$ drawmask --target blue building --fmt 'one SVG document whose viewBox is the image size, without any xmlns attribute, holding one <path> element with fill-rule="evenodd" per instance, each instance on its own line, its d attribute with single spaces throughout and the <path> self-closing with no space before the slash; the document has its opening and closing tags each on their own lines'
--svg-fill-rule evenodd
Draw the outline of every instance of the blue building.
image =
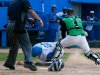
<svg viewBox="0 0 100 75">
<path fill-rule="evenodd" d="M 51 7 L 54 3 L 57 7 L 57 12 L 58 12 L 62 11 L 63 7 L 65 7 L 70 8 L 70 7 L 74 9 L 75 11 L 75 13 L 74 14 L 82 18 L 83 18 L 89 14 L 90 10 L 94 10 L 97 17 L 100 18 L 100 13 L 99 15 L 100 11 L 100 0 L 29 0 L 34 10 L 38 12 L 39 16 L 41 16 L 42 20 L 43 19 L 47 16 L 44 15 L 47 14 L 51 11 Z M 12 2 L 12 0 L 0 0 L 0 46 L 5 47 L 6 47 L 7 43 L 7 38 L 6 38 L 7 36 L 6 31 L 3 26 L 6 24 L 7 24 L 8 20 L 7 19 L 7 7 L 10 2 Z M 48 25 L 47 27 L 48 23 L 48 20 L 45 24 L 45 27 L 41 30 L 48 30 Z M 36 30 L 40 30 L 39 26 Z"/>
<path fill-rule="evenodd" d="M 76 12 L 75 11 L 75 15 L 77 15 L 81 17 L 83 17 L 87 15 L 88 15 L 88 14 L 90 10 L 94 10 L 96 13 L 96 17 L 97 15 L 100 19 L 100 13 L 99 15 L 100 9 L 99 11 L 100 5 L 100 1 L 98 0 L 29 0 L 34 10 L 41 11 L 42 12 L 49 13 L 51 10 L 51 5 L 56 4 L 57 8 L 58 13 L 59 12 L 62 11 L 63 6 L 64 7 L 70 8 L 70 7 L 74 8 Z M 0 0 L 0 7 L 7 7 L 7 6 L 9 3 L 10 2 L 13 0 Z M 85 13 L 82 13 L 83 12 Z"/>
</svg>

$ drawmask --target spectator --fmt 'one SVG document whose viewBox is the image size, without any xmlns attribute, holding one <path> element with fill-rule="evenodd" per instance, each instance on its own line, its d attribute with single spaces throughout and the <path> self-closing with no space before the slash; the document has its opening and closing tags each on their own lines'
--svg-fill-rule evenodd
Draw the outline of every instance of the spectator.
<svg viewBox="0 0 100 75">
<path fill-rule="evenodd" d="M 63 7 L 62 12 L 58 12 L 56 15 L 60 17 L 63 16 L 61 17 L 65 17 L 67 14 L 67 8 L 65 7 Z"/>
<path fill-rule="evenodd" d="M 95 12 L 94 11 L 90 11 L 90 15 L 88 16 L 86 16 L 86 21 L 95 22 L 99 21 L 97 20 L 99 19 L 95 16 Z M 89 31 L 91 31 L 93 29 L 93 25 L 87 25 L 85 29 Z"/>
<path fill-rule="evenodd" d="M 57 20 L 56 11 L 56 7 L 57 9 L 56 5 L 52 5 L 51 10 L 51 14 L 50 12 L 48 16 L 49 20 L 49 28 L 48 37 L 48 41 L 53 42 L 56 40 L 56 36 L 59 29 L 59 24 Z M 53 38 L 50 38 L 51 37 Z"/>
<path fill-rule="evenodd" d="M 91 24 L 92 25 L 86 25 L 85 30 L 86 30 L 88 34 L 87 39 L 90 40 L 94 40 L 94 32 L 93 27 L 95 27 Z M 88 16 L 86 16 L 86 21 L 94 22 L 98 22 L 99 21 L 97 17 L 95 16 L 95 12 L 94 11 L 90 11 L 90 15 Z"/>
<path fill-rule="evenodd" d="M 67 16 L 67 8 L 65 6 L 62 11 L 64 12 L 61 12 L 57 13 L 58 19 L 60 20 L 59 23 L 61 27 L 60 27 L 62 39 L 63 38 L 67 37 L 66 36 L 66 26 L 63 24 L 61 23 L 63 23 L 62 20 L 64 18 Z"/>
<path fill-rule="evenodd" d="M 32 64 L 32 57 L 31 52 L 32 48 L 28 34 L 26 30 L 26 26 L 25 25 L 27 17 L 27 13 L 29 12 L 36 20 L 40 22 L 41 27 L 43 26 L 43 22 L 42 21 L 35 12 L 36 11 L 32 10 L 32 8 L 28 0 L 14 0 L 8 7 L 8 17 L 9 21 L 7 26 L 7 30 L 10 44 L 10 48 L 8 57 L 4 64 L 4 66 L 12 70 L 15 70 L 15 67 L 14 66 L 16 61 L 16 57 L 18 52 L 19 44 L 21 47 L 25 57 L 24 60 L 24 66 L 25 68 L 29 68 L 30 70 L 35 71 L 37 70 L 36 66 L 35 66 L 33 62 Z"/>
</svg>

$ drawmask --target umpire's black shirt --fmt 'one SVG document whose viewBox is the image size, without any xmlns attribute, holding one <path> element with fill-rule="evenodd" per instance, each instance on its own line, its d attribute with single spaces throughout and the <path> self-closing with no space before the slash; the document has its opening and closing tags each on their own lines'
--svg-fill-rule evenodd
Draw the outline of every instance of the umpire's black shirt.
<svg viewBox="0 0 100 75">
<path fill-rule="evenodd" d="M 32 9 L 30 4 L 28 0 L 14 0 L 8 7 L 8 14 L 9 20 L 15 21 L 15 23 L 14 32 L 19 33 L 25 33 L 26 32 L 25 21 L 26 23 L 27 13 L 30 8 L 31 9 Z"/>
</svg>

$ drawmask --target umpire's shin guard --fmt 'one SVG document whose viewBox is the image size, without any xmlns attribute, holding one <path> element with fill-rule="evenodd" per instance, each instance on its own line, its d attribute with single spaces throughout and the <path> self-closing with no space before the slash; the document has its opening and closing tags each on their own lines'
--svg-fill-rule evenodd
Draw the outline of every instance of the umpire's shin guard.
<svg viewBox="0 0 100 75">
<path fill-rule="evenodd" d="M 93 60 L 97 66 L 98 65 L 100 64 L 100 57 L 95 53 L 91 51 L 90 51 L 86 54 L 84 55 L 89 59 Z"/>
</svg>

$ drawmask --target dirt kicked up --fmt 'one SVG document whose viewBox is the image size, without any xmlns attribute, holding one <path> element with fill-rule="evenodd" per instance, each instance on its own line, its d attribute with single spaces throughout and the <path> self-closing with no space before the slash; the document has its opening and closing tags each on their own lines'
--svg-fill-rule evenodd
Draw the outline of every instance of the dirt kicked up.
<svg viewBox="0 0 100 75">
<path fill-rule="evenodd" d="M 79 51 L 75 51 L 77 52 L 72 53 L 68 60 L 65 61 L 65 66 L 63 70 L 59 72 L 49 72 L 47 69 L 47 67 L 43 67 L 37 66 L 38 70 L 39 71 L 33 72 L 25 68 L 21 65 L 16 65 L 16 70 L 8 70 L 4 67 L 2 66 L 4 62 L 0 62 L 0 75 L 100 75 L 100 65 L 94 65 L 96 64 L 92 61 L 86 58 L 85 56 L 81 55 Z"/>
</svg>

